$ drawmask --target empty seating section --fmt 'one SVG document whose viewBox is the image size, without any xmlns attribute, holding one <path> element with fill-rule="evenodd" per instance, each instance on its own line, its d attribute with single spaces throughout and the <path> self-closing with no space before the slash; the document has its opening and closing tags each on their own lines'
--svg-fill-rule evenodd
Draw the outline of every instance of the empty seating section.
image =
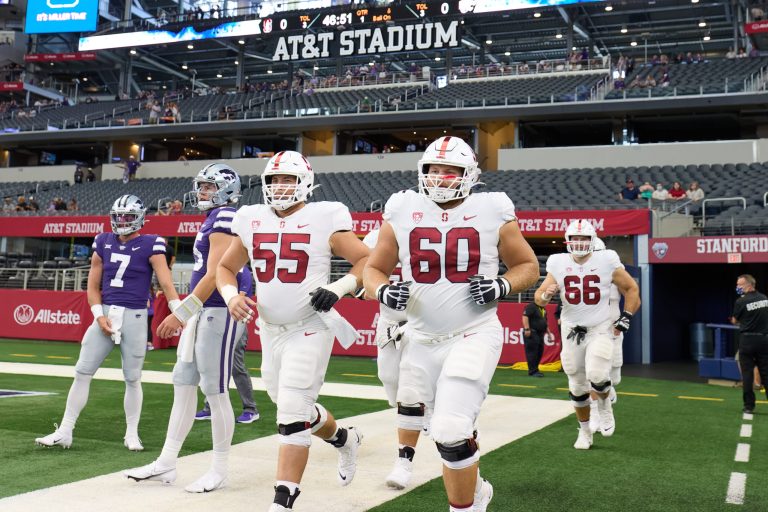
<svg viewBox="0 0 768 512">
<path fill-rule="evenodd" d="M 768 58 L 745 58 L 743 59 L 717 59 L 704 62 L 689 64 L 670 64 L 665 67 L 660 65 L 650 67 L 644 66 L 638 66 L 625 80 L 627 98 L 648 97 L 649 93 L 654 97 L 662 96 L 706 94 L 715 94 L 744 92 L 745 80 L 768 65 Z M 652 76 L 658 85 L 650 89 L 631 86 L 636 79 L 645 80 L 648 76 Z M 615 90 L 606 94 L 606 99 L 617 99 L 625 96 L 623 91 Z M 669 73 L 670 82 L 668 86 L 662 87 L 660 82 L 666 68 Z"/>
</svg>

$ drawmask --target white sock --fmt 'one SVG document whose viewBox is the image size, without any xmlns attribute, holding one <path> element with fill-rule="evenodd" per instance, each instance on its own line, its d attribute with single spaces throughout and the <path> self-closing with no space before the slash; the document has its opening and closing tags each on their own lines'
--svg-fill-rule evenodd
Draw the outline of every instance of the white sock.
<svg viewBox="0 0 768 512">
<path fill-rule="evenodd" d="M 192 427 L 196 411 L 197 401 L 196 386 L 190 385 L 174 385 L 174 399 L 169 421 L 165 442 L 161 453 L 157 460 L 160 465 L 164 467 L 175 467 L 177 458 L 183 443 Z"/>
<path fill-rule="evenodd" d="M 233 411 L 228 393 L 222 393 L 213 395 L 205 396 L 211 409 L 212 432 L 213 444 L 213 464 L 212 469 L 221 475 L 227 475 L 227 467 L 228 455 L 234 431 L 235 424 Z"/>
<path fill-rule="evenodd" d="M 126 381 L 126 386 L 124 398 L 124 407 L 126 419 L 126 437 L 131 436 L 138 436 L 138 426 L 140 418 L 143 400 L 143 393 L 140 379 L 136 381 Z"/>
<path fill-rule="evenodd" d="M 90 384 L 93 377 L 92 375 L 87 375 L 76 372 L 75 377 L 70 389 L 68 396 L 64 415 L 59 430 L 65 433 L 71 434 L 74 428 L 76 422 L 81 412 L 85 406 L 88 400 Z"/>
<path fill-rule="evenodd" d="M 589 420 L 585 421 L 579 421 L 580 428 L 583 430 L 589 430 Z"/>
</svg>

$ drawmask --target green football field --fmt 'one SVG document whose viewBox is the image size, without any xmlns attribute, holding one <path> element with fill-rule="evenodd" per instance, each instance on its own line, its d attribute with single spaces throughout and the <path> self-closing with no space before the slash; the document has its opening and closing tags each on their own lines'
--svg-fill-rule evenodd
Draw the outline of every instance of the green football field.
<svg viewBox="0 0 768 512">
<path fill-rule="evenodd" d="M 596 434 L 594 447 L 586 452 L 571 448 L 577 433 L 573 415 L 481 457 L 482 474 L 494 484 L 495 495 L 489 511 L 716 511 L 725 510 L 768 511 L 768 405 L 762 402 L 752 420 L 742 420 L 740 390 L 687 382 L 624 378 L 616 408 L 617 434 L 609 439 Z M 141 433 L 146 452 L 130 453 L 123 446 L 122 382 L 94 380 L 88 405 L 77 424 L 75 444 L 71 450 L 52 450 L 34 446 L 34 438 L 52 431 L 53 423 L 60 420 L 71 380 L 66 378 L 0 374 L 0 389 L 52 392 L 56 395 L 0 399 L 0 431 L 2 435 L 0 497 L 74 481 L 148 463 L 155 458 L 163 442 L 173 392 L 169 385 L 145 383 Z M 549 373 L 544 379 L 531 379 L 523 372 L 499 368 L 490 389 L 494 394 L 566 400 L 566 376 Z M 0 340 L 0 361 L 74 365 L 79 348 L 78 344 Z M 441 480 L 434 480 L 374 509 L 378 512 L 413 511 L 447 511 Z M 327 376 L 327 381 L 377 385 L 375 361 L 361 358 L 333 357 Z M 262 419 L 252 425 L 237 425 L 234 443 L 275 434 L 275 409 L 264 393 L 256 392 Z M 323 401 L 339 418 L 385 409 L 384 401 L 323 397 Z M 182 455 L 210 449 L 210 423 L 198 421 L 187 440 Z M 747 474 L 746 492 L 743 505 L 726 504 L 729 477 L 733 471 Z M 174 350 L 149 352 L 145 369 L 170 371 L 175 357 Z M 750 444 L 749 462 L 734 462 L 738 443 Z M 248 352 L 246 361 L 254 376 L 259 377 L 260 354 Z M 751 438 L 739 437 L 743 423 L 753 425 Z M 113 353 L 104 366 L 119 367 L 119 354 Z M 421 449 L 434 449 L 422 440 Z M 232 389 L 233 404 L 237 404 L 237 394 Z"/>
</svg>

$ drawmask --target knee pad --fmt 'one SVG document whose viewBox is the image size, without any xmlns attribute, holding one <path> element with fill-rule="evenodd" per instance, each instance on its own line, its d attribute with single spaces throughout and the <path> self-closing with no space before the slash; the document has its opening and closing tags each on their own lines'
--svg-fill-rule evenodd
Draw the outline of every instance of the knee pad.
<svg viewBox="0 0 768 512">
<path fill-rule="evenodd" d="M 589 382 L 583 372 L 572 375 L 568 375 L 568 381 L 569 393 L 573 396 L 580 396 L 589 393 L 590 387 Z"/>
<path fill-rule="evenodd" d="M 447 445 L 449 446 L 471 438 L 475 438 L 473 421 L 470 417 L 442 413 L 433 415 L 430 422 L 430 430 L 432 438 L 436 443 Z"/>
<path fill-rule="evenodd" d="M 328 419 L 328 413 L 326 409 L 319 403 L 315 403 L 312 410 L 312 415 L 310 421 L 311 433 L 315 433 L 323 427 L 326 423 Z"/>
<path fill-rule="evenodd" d="M 401 429 L 415 431 L 420 431 L 424 424 L 425 408 L 424 404 L 408 404 L 398 403 L 397 410 L 397 427 Z"/>
<path fill-rule="evenodd" d="M 612 384 L 610 380 L 599 383 L 590 382 L 592 390 L 593 390 L 598 393 L 606 393 L 610 391 L 611 384 Z"/>
<path fill-rule="evenodd" d="M 447 444 L 437 443 L 437 448 L 443 461 L 443 464 L 450 469 L 458 470 L 466 468 L 477 462 L 480 455 L 477 443 L 474 437 L 455 443 Z"/>
<path fill-rule="evenodd" d="M 314 398 L 296 390 L 288 389 L 281 389 L 277 401 L 277 424 L 291 424 L 297 422 L 310 422 L 313 416 L 314 407 Z"/>
<path fill-rule="evenodd" d="M 278 424 L 279 442 L 281 444 L 310 447 L 311 443 L 311 428 L 309 422 L 295 422 L 287 424 Z"/>
<path fill-rule="evenodd" d="M 589 407 L 590 403 L 590 396 L 588 392 L 584 394 L 579 395 L 575 395 L 569 391 L 569 395 L 571 402 L 575 408 L 580 408 Z"/>
</svg>

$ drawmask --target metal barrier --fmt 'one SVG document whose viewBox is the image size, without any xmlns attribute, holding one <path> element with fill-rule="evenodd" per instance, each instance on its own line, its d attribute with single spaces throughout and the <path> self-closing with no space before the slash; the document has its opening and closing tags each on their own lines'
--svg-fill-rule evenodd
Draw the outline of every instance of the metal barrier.
<svg viewBox="0 0 768 512">
<path fill-rule="evenodd" d="M 731 202 L 738 201 L 742 202 L 743 208 L 744 210 L 747 207 L 745 198 L 741 196 L 737 196 L 733 197 L 711 198 L 702 200 L 702 226 L 706 226 L 706 207 L 707 203 L 716 202 Z"/>
</svg>

